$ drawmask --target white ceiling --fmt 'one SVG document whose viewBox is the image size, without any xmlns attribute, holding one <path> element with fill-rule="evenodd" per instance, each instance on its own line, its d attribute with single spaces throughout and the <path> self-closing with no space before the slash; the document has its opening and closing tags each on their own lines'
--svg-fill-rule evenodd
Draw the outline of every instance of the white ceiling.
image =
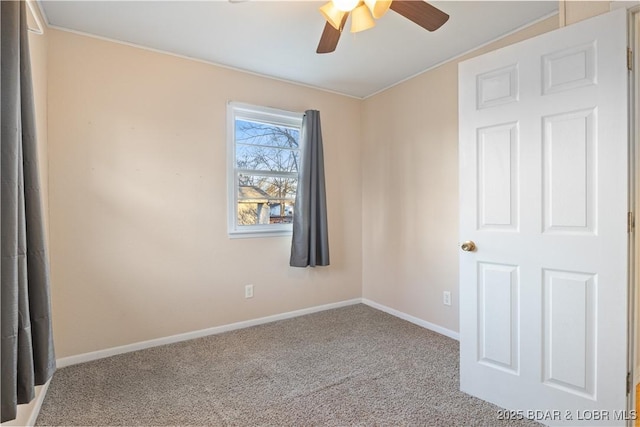
<svg viewBox="0 0 640 427">
<path fill-rule="evenodd" d="M 173 53 L 239 69 L 325 89 L 360 98 L 369 96 L 423 71 L 557 11 L 558 1 L 435 1 L 429 2 L 450 15 L 449 21 L 432 34 L 392 11 L 381 18 L 373 29 L 353 35 L 348 32 L 348 24 L 334 53 L 319 55 L 315 52 L 325 21 L 317 9 L 323 2 L 309 1 L 265 1 L 257 0 L 242 2 L 214 1 L 39 1 L 50 25 Z"/>
</svg>

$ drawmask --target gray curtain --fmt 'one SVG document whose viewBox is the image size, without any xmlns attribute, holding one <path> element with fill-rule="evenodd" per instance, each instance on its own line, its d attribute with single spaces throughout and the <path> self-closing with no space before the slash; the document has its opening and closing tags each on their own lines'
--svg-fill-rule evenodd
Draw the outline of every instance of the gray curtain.
<svg viewBox="0 0 640 427">
<path fill-rule="evenodd" d="M 293 216 L 293 232 L 290 265 L 295 267 L 318 266 L 329 266 L 329 249 L 328 236 L 323 148 L 319 110 L 307 110 L 302 121 L 300 141 L 301 149 L 301 157 L 298 174 L 299 174 L 295 206 Z"/>
<path fill-rule="evenodd" d="M 1 422 L 16 418 L 17 404 L 27 403 L 34 398 L 34 386 L 46 383 L 55 370 L 55 362 L 50 315 L 49 280 L 38 172 L 34 106 L 29 55 L 25 1 L 0 1 L 1 42 L 1 235 Z"/>
</svg>

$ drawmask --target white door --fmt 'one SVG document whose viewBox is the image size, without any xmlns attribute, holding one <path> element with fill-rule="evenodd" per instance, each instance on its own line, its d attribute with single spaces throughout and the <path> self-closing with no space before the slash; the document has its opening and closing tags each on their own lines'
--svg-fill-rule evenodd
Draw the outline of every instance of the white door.
<svg viewBox="0 0 640 427">
<path fill-rule="evenodd" d="M 460 251 L 460 378 L 462 391 L 515 411 L 495 414 L 499 418 L 529 417 L 550 425 L 593 423 L 597 425 L 624 424 L 626 404 L 627 346 L 627 235 L 628 180 L 626 30 L 626 11 L 617 10 L 461 63 L 459 69 L 460 125 L 460 242 L 475 241 L 476 250 Z"/>
</svg>

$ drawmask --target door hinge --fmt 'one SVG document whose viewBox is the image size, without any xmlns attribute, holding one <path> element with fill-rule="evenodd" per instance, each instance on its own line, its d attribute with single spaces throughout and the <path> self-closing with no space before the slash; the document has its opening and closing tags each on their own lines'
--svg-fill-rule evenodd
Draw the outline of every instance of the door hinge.
<svg viewBox="0 0 640 427">
<path fill-rule="evenodd" d="M 635 222 L 634 213 L 632 212 L 628 212 L 628 233 L 630 233 L 634 231 L 635 227 Z"/>
<path fill-rule="evenodd" d="M 631 393 L 632 383 L 632 379 L 631 372 L 629 372 L 627 373 L 626 386 L 626 393 L 629 394 Z"/>
<path fill-rule="evenodd" d="M 628 70 L 630 70 L 630 72 L 633 68 L 633 54 L 632 49 L 628 47 L 627 50 L 627 62 Z"/>
</svg>

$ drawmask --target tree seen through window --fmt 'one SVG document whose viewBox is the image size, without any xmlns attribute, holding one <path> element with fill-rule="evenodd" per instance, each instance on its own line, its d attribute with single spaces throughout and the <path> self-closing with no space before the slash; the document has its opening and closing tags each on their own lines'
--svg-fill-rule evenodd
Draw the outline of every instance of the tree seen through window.
<svg viewBox="0 0 640 427">
<path fill-rule="evenodd" d="M 291 223 L 295 201 L 299 155 L 299 129 L 237 118 L 235 122 L 235 152 L 238 193 L 237 219 L 238 225 L 281 224 Z"/>
</svg>

